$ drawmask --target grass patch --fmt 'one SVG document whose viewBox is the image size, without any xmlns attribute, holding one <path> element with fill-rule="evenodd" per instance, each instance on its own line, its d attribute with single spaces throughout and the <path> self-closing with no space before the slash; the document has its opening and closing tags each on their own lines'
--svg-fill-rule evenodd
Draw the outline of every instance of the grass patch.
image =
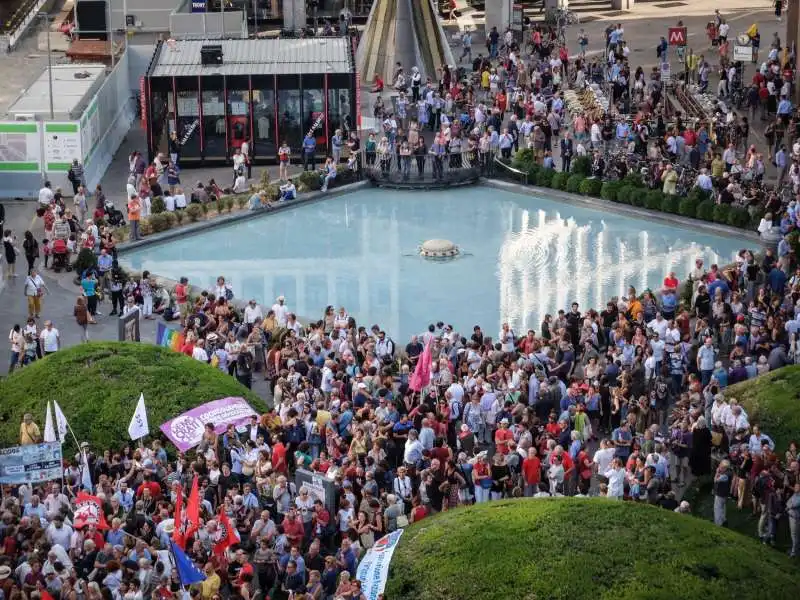
<svg viewBox="0 0 800 600">
<path fill-rule="evenodd" d="M 785 555 L 765 550 L 755 541 L 701 520 L 650 506 L 599 499 L 528 499 L 495 502 L 449 511 L 413 524 L 402 536 L 391 564 L 386 593 L 393 600 L 534 600 L 638 600 L 674 598 L 731 599 L 759 597 L 788 598 L 796 585 L 800 570 Z"/>
<path fill-rule="evenodd" d="M 751 424 L 759 424 L 762 431 L 770 436 L 775 441 L 777 454 L 782 457 L 788 446 L 790 440 L 800 438 L 800 366 L 788 366 L 763 376 L 728 387 L 725 391 L 726 397 L 738 399 L 747 412 Z"/>
<path fill-rule="evenodd" d="M 257 411 L 265 407 L 260 398 L 233 378 L 210 366 L 168 349 L 145 343 L 93 342 L 75 346 L 44 358 L 7 377 L 0 385 L 0 440 L 4 447 L 19 444 L 19 426 L 24 414 L 30 411 L 43 433 L 46 404 L 49 399 L 58 401 L 78 439 L 88 441 L 97 449 L 118 448 L 129 441 L 127 428 L 141 392 L 145 396 L 151 433 L 155 433 L 163 422 L 197 405 L 228 396 L 245 397 Z"/>
</svg>

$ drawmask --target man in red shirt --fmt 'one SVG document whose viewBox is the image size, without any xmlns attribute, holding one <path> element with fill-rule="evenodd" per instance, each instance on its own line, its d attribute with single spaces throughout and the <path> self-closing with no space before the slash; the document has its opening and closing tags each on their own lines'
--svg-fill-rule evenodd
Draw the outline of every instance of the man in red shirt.
<svg viewBox="0 0 800 600">
<path fill-rule="evenodd" d="M 498 452 L 506 456 L 509 452 L 509 445 L 513 440 L 513 434 L 509 429 L 509 421 L 507 418 L 503 418 L 500 422 L 500 426 L 495 433 L 495 444 Z"/>
<path fill-rule="evenodd" d="M 302 520 L 298 516 L 297 512 L 295 508 L 290 508 L 282 523 L 283 530 L 291 546 L 301 547 L 302 545 L 304 534 L 304 528 Z"/>
<path fill-rule="evenodd" d="M 525 497 L 533 497 L 538 491 L 538 487 L 541 480 L 541 462 L 537 455 L 535 447 L 529 448 L 527 458 L 523 461 L 522 470 L 525 482 L 525 489 L 524 491 Z"/>
<path fill-rule="evenodd" d="M 142 495 L 145 488 L 149 489 L 151 497 L 155 500 L 158 500 L 161 496 L 161 487 L 157 482 L 153 481 L 150 474 L 145 474 L 143 483 L 138 487 L 136 494 L 137 498 L 141 498 Z"/>
</svg>

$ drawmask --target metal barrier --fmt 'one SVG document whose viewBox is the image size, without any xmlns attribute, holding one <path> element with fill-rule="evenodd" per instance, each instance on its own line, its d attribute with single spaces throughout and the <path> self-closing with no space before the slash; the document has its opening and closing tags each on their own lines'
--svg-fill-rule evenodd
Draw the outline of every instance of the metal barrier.
<svg viewBox="0 0 800 600">
<path fill-rule="evenodd" d="M 494 161 L 495 164 L 500 166 L 503 169 L 515 175 L 518 175 L 524 184 L 528 185 L 528 173 L 514 168 L 509 164 L 502 161 L 500 157 L 495 156 Z"/>
<path fill-rule="evenodd" d="M 403 187 L 444 187 L 462 185 L 475 182 L 483 175 L 492 175 L 494 168 L 493 156 L 488 154 L 482 155 L 472 152 L 447 153 L 442 156 L 435 156 L 429 153 L 425 154 L 401 156 L 398 149 L 395 148 L 388 152 L 363 152 L 364 172 L 367 179 L 378 185 L 393 185 Z"/>
</svg>

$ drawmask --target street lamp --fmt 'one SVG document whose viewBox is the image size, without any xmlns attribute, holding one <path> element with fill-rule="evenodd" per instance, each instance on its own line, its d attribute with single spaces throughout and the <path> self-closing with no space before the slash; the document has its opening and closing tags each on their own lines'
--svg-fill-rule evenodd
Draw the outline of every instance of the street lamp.
<svg viewBox="0 0 800 600">
<path fill-rule="evenodd" d="M 49 90 L 49 101 L 50 119 L 54 120 L 53 82 L 51 45 L 49 33 L 49 14 L 46 12 L 38 12 L 37 17 L 43 20 L 45 25 L 45 31 L 47 43 L 48 76 Z"/>
</svg>

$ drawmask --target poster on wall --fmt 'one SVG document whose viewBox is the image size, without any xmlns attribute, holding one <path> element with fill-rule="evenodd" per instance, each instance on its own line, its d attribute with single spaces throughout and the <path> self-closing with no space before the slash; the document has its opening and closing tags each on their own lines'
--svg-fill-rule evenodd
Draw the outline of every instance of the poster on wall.
<svg viewBox="0 0 800 600">
<path fill-rule="evenodd" d="M 81 147 L 83 154 L 83 163 L 85 168 L 89 164 L 96 147 L 99 137 L 100 130 L 99 117 L 99 113 L 97 109 L 97 101 L 95 98 L 81 117 L 80 126 Z"/>
<path fill-rule="evenodd" d="M 44 124 L 45 129 L 44 144 L 46 171 L 67 171 L 74 159 L 82 160 L 80 128 L 78 122 L 49 122 Z"/>
<path fill-rule="evenodd" d="M 41 148 L 39 124 L 32 122 L 14 122 L 0 122 L 0 172 L 41 172 Z"/>
<path fill-rule="evenodd" d="M 60 442 L 53 442 L 11 447 L 0 450 L 0 484 L 11 484 L 35 483 L 62 478 L 62 450 Z"/>
</svg>

